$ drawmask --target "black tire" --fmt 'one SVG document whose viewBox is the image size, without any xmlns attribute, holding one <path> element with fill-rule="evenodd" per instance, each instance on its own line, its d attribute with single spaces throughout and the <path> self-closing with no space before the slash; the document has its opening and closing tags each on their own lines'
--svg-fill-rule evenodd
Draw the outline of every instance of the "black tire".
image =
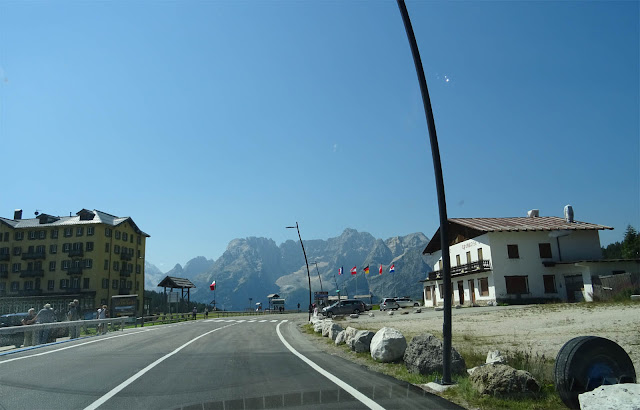
<svg viewBox="0 0 640 410">
<path fill-rule="evenodd" d="M 556 357 L 554 369 L 554 383 L 557 391 L 564 404 L 573 409 L 580 409 L 578 395 L 593 390 L 601 385 L 623 383 L 635 383 L 636 379 L 634 366 L 627 353 L 617 343 L 605 338 L 594 336 L 582 336 L 571 339 L 561 348 Z"/>
<path fill-rule="evenodd" d="M 419 307 L 419 303 L 414 303 L 413 307 L 414 306 L 415 307 Z"/>
<path fill-rule="evenodd" d="M 329 312 L 326 313 L 327 318 L 332 318 L 333 314 L 330 310 Z"/>
<path fill-rule="evenodd" d="M 358 309 L 356 309 L 352 312 L 355 314 L 359 315 L 360 314 L 360 310 Z"/>
</svg>

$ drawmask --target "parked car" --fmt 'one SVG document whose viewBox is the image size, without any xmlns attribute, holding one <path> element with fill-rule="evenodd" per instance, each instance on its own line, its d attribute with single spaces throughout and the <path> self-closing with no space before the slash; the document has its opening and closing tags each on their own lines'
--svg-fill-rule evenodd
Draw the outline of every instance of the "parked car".
<svg viewBox="0 0 640 410">
<path fill-rule="evenodd" d="M 390 310 L 396 310 L 400 307 L 394 298 L 383 298 L 380 304 L 380 309 L 381 311 Z"/>
<path fill-rule="evenodd" d="M 27 317 L 28 317 L 28 313 L 23 313 L 7 314 L 0 316 L 0 328 L 3 328 L 22 325 L 22 320 Z M 9 346 L 13 345 L 16 347 L 20 347 L 23 343 L 24 335 L 21 331 L 20 333 L 10 334 L 6 334 L 0 335 L 0 346 Z"/>
<path fill-rule="evenodd" d="M 359 300 L 351 299 L 345 299 L 337 302 L 330 306 L 326 307 L 322 309 L 322 315 L 330 318 L 335 315 L 354 314 L 358 314 L 366 311 L 366 307 L 365 303 Z"/>
<path fill-rule="evenodd" d="M 410 298 L 406 298 L 402 297 L 403 298 L 395 298 L 395 300 L 400 307 L 410 307 L 414 306 L 416 307 L 420 305 L 418 301 L 414 301 Z"/>
</svg>

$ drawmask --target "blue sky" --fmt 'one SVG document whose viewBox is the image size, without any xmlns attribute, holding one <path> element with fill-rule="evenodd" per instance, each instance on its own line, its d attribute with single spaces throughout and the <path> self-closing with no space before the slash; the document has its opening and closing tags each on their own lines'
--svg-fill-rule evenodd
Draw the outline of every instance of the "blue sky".
<svg viewBox="0 0 640 410">
<path fill-rule="evenodd" d="M 252 236 L 272 237 L 278 244 L 297 235 L 284 227 L 299 222 L 303 239 L 324 239 L 337 236 L 348 226 L 384 238 L 420 231 L 431 237 L 439 223 L 430 149 L 418 83 L 400 14 L 394 1 L 286 1 L 92 2 L 2 2 L 0 3 L 0 137 L 5 175 L 0 193 L 0 215 L 12 218 L 13 208 L 63 215 L 87 208 L 130 217 L 149 235 L 146 259 L 165 271 L 198 255 L 218 259 L 232 238 Z M 621 239 L 628 223 L 640 229 L 639 2 L 407 2 L 424 63 L 439 138 L 449 217 L 524 216 L 529 209 L 538 208 L 542 216 L 561 216 L 564 205 L 572 204 L 577 220 L 613 226 L 615 230 L 601 233 L 602 245 Z"/>
</svg>

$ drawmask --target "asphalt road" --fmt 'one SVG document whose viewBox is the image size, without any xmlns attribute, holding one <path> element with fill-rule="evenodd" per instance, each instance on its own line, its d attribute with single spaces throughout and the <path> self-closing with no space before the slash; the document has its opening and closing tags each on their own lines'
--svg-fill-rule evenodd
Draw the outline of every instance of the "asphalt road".
<svg viewBox="0 0 640 410">
<path fill-rule="evenodd" d="M 421 408 L 434 409 L 459 407 L 411 385 L 368 370 L 361 366 L 320 351 L 299 332 L 290 315 L 275 315 L 204 320 L 133 329 L 46 346 L 0 356 L 0 409 L 129 409 L 202 409 L 325 408 L 357 409 L 362 408 Z"/>
</svg>

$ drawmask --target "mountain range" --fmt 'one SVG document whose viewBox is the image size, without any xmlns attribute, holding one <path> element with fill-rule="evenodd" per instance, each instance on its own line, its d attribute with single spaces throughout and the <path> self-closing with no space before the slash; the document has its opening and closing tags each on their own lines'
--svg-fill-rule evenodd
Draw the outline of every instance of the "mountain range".
<svg viewBox="0 0 640 410">
<path fill-rule="evenodd" d="M 191 290 L 191 300 L 206 303 L 213 302 L 214 294 L 209 288 L 211 281 L 216 280 L 215 296 L 218 308 L 229 310 L 244 310 L 259 301 L 267 306 L 267 294 L 277 293 L 286 300 L 286 308 L 295 308 L 299 302 L 302 310 L 307 308 L 309 297 L 309 285 L 304 257 L 299 241 L 290 240 L 278 245 L 271 239 L 259 237 L 250 237 L 242 239 L 232 239 L 221 257 L 215 261 L 201 256 L 192 259 L 183 267 L 178 263 L 170 271 L 163 273 L 151 263 L 145 263 L 145 289 L 163 291 L 156 285 L 166 276 L 184 277 L 192 281 L 197 288 Z M 359 232 L 353 229 L 346 229 L 340 236 L 323 240 L 305 240 L 304 245 L 309 263 L 312 292 L 323 290 L 334 296 L 339 288 L 342 296 L 364 295 L 371 293 L 375 304 L 381 297 L 406 296 L 422 299 L 422 285 L 419 281 L 426 278 L 431 269 L 428 259 L 422 253 L 429 239 L 422 233 L 414 233 L 404 236 L 396 236 L 385 240 L 377 239 L 367 232 Z M 350 269 L 357 266 L 357 275 L 350 275 Z M 365 275 L 362 269 L 370 266 L 370 273 Z M 388 273 L 391 265 L 395 267 L 395 273 Z M 338 271 L 343 266 L 343 275 L 338 275 Z M 379 274 L 379 265 L 383 266 L 383 273 Z"/>
</svg>

